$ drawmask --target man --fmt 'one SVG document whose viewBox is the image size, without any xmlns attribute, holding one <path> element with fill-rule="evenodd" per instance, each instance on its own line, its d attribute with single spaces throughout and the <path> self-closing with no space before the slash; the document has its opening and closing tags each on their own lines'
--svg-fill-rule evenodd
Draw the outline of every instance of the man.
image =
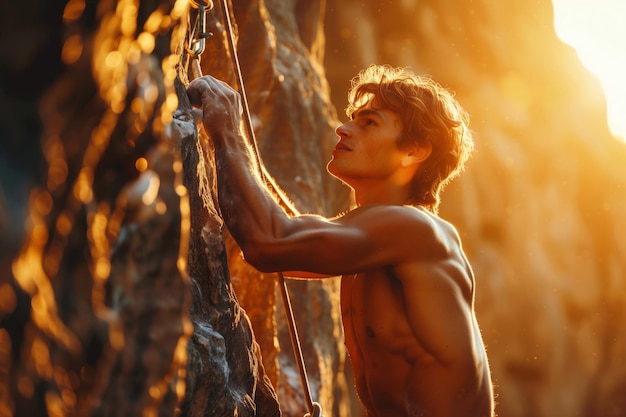
<svg viewBox="0 0 626 417">
<path fill-rule="evenodd" d="M 242 131 L 240 96 L 224 83 L 209 77 L 194 80 L 187 89 L 192 104 L 203 109 L 203 126 L 215 143 L 219 204 L 229 230 L 240 246 L 247 261 L 262 271 L 303 271 L 289 274 L 310 279 L 341 275 L 341 306 L 346 346 L 349 352 L 359 396 L 369 416 L 493 417 L 493 398 L 489 366 L 474 311 L 474 277 L 454 227 L 436 216 L 441 188 L 461 170 L 473 147 L 467 115 L 450 93 L 427 78 L 418 77 L 406 70 L 372 65 L 353 80 L 347 111 L 350 120 L 335 129 L 339 139 L 327 168 L 329 172 L 353 189 L 356 208 L 333 219 L 312 215 L 289 216 L 277 204 L 260 177 L 254 154 Z"/>
</svg>

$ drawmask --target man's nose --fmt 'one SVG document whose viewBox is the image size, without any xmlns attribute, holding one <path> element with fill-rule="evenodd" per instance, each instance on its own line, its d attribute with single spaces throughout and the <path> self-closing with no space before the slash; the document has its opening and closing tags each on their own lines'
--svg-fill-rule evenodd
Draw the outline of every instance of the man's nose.
<svg viewBox="0 0 626 417">
<path fill-rule="evenodd" d="M 350 133 L 347 124 L 349 123 L 345 123 L 337 127 L 335 131 L 338 136 L 342 137 L 346 137 L 350 135 Z"/>
</svg>

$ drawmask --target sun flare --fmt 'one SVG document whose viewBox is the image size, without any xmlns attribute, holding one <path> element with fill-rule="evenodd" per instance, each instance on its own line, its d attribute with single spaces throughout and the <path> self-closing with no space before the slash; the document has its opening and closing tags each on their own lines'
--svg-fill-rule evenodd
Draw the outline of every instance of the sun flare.
<svg viewBox="0 0 626 417">
<path fill-rule="evenodd" d="M 605 93 L 607 101 L 607 117 L 610 128 L 614 135 L 626 141 L 626 24 L 626 0 L 553 0 L 556 31 L 561 40 L 575 48 L 580 59 L 587 69 L 598 77 Z"/>
</svg>

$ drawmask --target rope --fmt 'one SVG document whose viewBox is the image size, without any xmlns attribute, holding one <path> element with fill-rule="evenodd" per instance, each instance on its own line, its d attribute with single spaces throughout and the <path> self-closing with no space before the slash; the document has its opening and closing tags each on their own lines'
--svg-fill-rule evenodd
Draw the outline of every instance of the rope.
<svg viewBox="0 0 626 417">
<path fill-rule="evenodd" d="M 313 402 L 301 347 L 285 278 L 281 271 L 278 275 L 282 298 L 285 310 L 292 345 L 302 384 L 306 402 L 309 413 L 313 416 L 319 416 L 321 409 L 320 405 Z M 233 63 L 236 72 L 238 85 L 242 100 L 242 104 L 247 131 L 249 140 L 259 167 L 263 166 L 261 161 L 254 130 L 252 125 L 251 118 L 240 65 L 238 59 L 236 46 L 233 33 L 233 29 L 228 7 L 227 0 L 221 1 L 223 15 L 226 23 L 227 35 Z M 261 175 L 264 180 L 266 180 L 266 175 L 262 170 Z M 284 204 L 291 205 L 285 199 L 281 199 Z M 281 197 L 282 193 L 275 193 Z"/>
<path fill-rule="evenodd" d="M 289 296 L 286 280 L 282 272 L 278 272 L 279 283 L 283 303 L 288 320 L 287 320 L 291 342 L 294 351 L 294 355 L 296 358 L 296 362 L 302 383 L 307 407 L 310 413 L 314 415 L 315 404 L 314 404 L 310 390 L 301 345 L 299 339 L 294 316 Z"/>
<path fill-rule="evenodd" d="M 273 182 L 269 180 L 261 160 L 252 123 L 240 65 L 233 33 L 233 28 L 229 12 L 228 0 L 221 0 L 222 12 L 226 25 L 227 38 L 231 54 L 233 67 L 236 73 L 238 88 L 241 98 L 247 135 L 259 168 L 261 177 L 275 194 L 280 201 L 281 205 L 293 215 L 299 211 L 286 198 Z M 282 272 L 277 273 L 291 341 L 305 397 L 306 404 L 309 411 L 305 416 L 310 417 L 321 417 L 322 409 L 319 403 L 313 401 L 306 371 L 305 363 L 295 321 L 286 281 Z M 211 35 L 205 33 L 205 27 L 201 26 L 199 37 L 202 43 L 197 49 L 193 49 L 194 77 L 202 75 L 199 65 L 199 56 L 204 49 L 204 38 Z M 204 11 L 201 5 L 197 7 L 200 13 Z M 211 9 L 214 5 L 209 1 Z M 192 5 L 196 2 L 192 0 Z"/>
</svg>

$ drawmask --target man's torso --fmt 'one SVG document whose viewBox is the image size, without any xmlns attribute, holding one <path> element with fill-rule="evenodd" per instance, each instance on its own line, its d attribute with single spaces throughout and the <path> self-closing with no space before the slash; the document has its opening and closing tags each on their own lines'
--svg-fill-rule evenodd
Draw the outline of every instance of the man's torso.
<svg viewBox="0 0 626 417">
<path fill-rule="evenodd" d="M 459 246 L 450 255 L 453 259 L 434 260 L 443 265 L 421 265 L 424 261 L 375 270 L 359 274 L 342 276 L 341 302 L 345 341 L 350 357 L 358 393 L 370 416 L 400 416 L 419 415 L 421 408 L 432 410 L 438 398 L 446 398 L 432 393 L 438 390 L 454 389 L 444 382 L 447 377 L 436 356 L 421 343 L 420 338 L 410 320 L 417 321 L 429 321 L 446 320 L 434 312 L 434 317 L 416 317 L 415 310 L 407 307 L 407 302 L 422 304 L 432 303 L 429 293 L 432 283 L 421 286 L 420 282 L 429 271 L 436 271 L 458 294 L 459 309 L 467 315 L 467 324 L 475 341 L 474 349 L 478 351 L 478 361 L 482 361 L 483 375 L 478 375 L 486 385 L 489 380 L 488 369 L 481 337 L 473 314 L 473 278 L 469 266 Z M 490 402 L 490 384 L 482 388 L 480 402 Z M 491 411 L 480 411 L 470 417 L 489 416 Z M 406 387 L 411 384 L 420 388 L 409 393 Z M 444 415 L 450 405 L 441 406 L 442 413 L 433 415 Z M 489 403 L 477 407 L 484 410 L 490 409 Z"/>
</svg>

